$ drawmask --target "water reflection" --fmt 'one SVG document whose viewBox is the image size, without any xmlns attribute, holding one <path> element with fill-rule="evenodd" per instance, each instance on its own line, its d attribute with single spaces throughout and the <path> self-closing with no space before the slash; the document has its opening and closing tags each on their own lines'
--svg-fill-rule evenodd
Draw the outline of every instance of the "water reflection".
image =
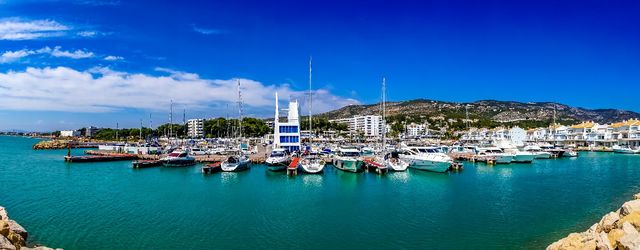
<svg viewBox="0 0 640 250">
<path fill-rule="evenodd" d="M 322 174 L 304 174 L 297 176 L 302 179 L 304 185 L 307 186 L 320 188 L 323 186 L 323 182 L 324 182 Z"/>
<path fill-rule="evenodd" d="M 243 173 L 241 172 L 221 172 L 220 175 L 221 182 L 224 184 L 234 184 L 239 182 L 239 175 Z"/>
</svg>

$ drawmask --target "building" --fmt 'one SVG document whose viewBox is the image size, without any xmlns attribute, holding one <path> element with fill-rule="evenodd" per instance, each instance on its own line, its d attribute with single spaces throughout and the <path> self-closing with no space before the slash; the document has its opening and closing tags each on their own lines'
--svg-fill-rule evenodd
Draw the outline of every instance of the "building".
<svg viewBox="0 0 640 250">
<path fill-rule="evenodd" d="M 348 129 L 350 133 L 355 134 L 362 133 L 366 137 L 381 137 L 385 127 L 381 116 L 375 115 L 367 115 L 365 116 L 355 116 L 351 118 L 346 118 L 333 120 L 329 121 L 332 122 L 346 124 Z"/>
<path fill-rule="evenodd" d="M 289 103 L 287 121 L 281 123 L 279 115 L 278 96 L 276 92 L 275 105 L 274 133 L 274 148 L 282 148 L 287 150 L 290 152 L 298 151 L 301 149 L 300 136 L 300 127 L 298 109 L 298 101 L 290 101 Z"/>
<path fill-rule="evenodd" d="M 509 129 L 508 134 L 509 139 L 513 145 L 520 146 L 524 146 L 527 138 L 527 131 L 517 126 L 516 126 Z"/>
<path fill-rule="evenodd" d="M 79 137 L 80 135 L 80 131 L 76 130 L 62 130 L 64 131 L 60 131 L 60 136 L 63 137 Z"/>
<path fill-rule="evenodd" d="M 428 133 L 428 129 L 426 124 L 418 124 L 412 123 L 410 124 L 405 126 L 406 135 L 410 137 L 416 137 L 420 136 L 425 135 Z"/>
<path fill-rule="evenodd" d="M 187 121 L 187 136 L 191 138 L 200 138 L 204 137 L 204 119 L 191 119 Z"/>
<path fill-rule="evenodd" d="M 98 128 L 93 126 L 88 126 L 90 127 L 86 128 L 84 137 L 91 137 L 95 136 L 98 132 L 99 130 Z"/>
</svg>

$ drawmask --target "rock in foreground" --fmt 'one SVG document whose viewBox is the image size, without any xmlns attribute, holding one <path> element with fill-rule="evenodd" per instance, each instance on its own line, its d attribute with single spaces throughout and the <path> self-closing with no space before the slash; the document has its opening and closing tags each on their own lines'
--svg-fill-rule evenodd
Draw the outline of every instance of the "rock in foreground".
<svg viewBox="0 0 640 250">
<path fill-rule="evenodd" d="M 612 250 L 617 249 L 632 250 L 640 250 L 640 194 L 635 194 L 634 200 L 624 203 L 621 208 L 604 216 L 599 222 L 584 232 L 580 233 L 571 233 L 566 237 L 555 242 L 548 246 L 546 250 L 590 250 L 594 249 L 603 250 Z"/>
</svg>

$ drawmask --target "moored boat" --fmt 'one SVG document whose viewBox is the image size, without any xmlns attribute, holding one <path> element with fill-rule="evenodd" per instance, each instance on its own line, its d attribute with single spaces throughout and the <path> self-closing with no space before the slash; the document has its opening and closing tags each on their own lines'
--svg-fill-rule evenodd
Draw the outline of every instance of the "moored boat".
<svg viewBox="0 0 640 250">
<path fill-rule="evenodd" d="M 362 171 L 363 162 L 360 158 L 360 151 L 353 147 L 342 147 L 338 149 L 337 154 L 334 158 L 334 166 L 338 169 L 344 171 L 356 173 Z"/>
<path fill-rule="evenodd" d="M 321 159 L 319 155 L 316 153 L 311 153 L 303 157 L 299 164 L 304 173 L 313 174 L 321 173 L 326 165 L 325 161 Z"/>
<path fill-rule="evenodd" d="M 401 171 L 405 171 L 409 167 L 409 163 L 401 159 L 398 152 L 394 151 L 386 155 L 384 163 L 387 167 L 389 170 L 398 172 Z"/>
<path fill-rule="evenodd" d="M 230 156 L 224 161 L 222 162 L 221 167 L 222 171 L 229 172 L 236 172 L 243 171 L 249 169 L 250 164 L 250 160 L 249 157 L 241 153 L 237 155 Z"/>
<path fill-rule="evenodd" d="M 502 149 L 495 147 L 489 147 L 485 148 L 478 148 L 478 154 L 476 155 L 490 157 L 491 159 L 492 157 L 496 164 L 508 164 L 512 162 L 513 160 L 514 155 L 513 154 L 505 153 Z"/>
<path fill-rule="evenodd" d="M 271 153 L 267 159 L 266 158 L 265 163 L 267 166 L 269 171 L 285 171 L 291 161 L 291 157 L 288 152 L 284 149 L 280 148 L 275 148 L 277 149 L 273 149 Z"/>
<path fill-rule="evenodd" d="M 188 153 L 184 151 L 177 150 L 170 153 L 166 156 L 162 158 L 161 157 L 162 165 L 165 167 L 181 167 L 192 166 L 196 164 L 195 158 L 188 155 Z"/>
<path fill-rule="evenodd" d="M 447 171 L 453 163 L 453 159 L 447 155 L 443 153 L 439 152 L 438 148 L 434 147 L 408 147 L 402 150 L 400 155 L 400 159 L 410 164 L 408 167 L 413 169 L 429 171 L 442 173 Z"/>
<path fill-rule="evenodd" d="M 526 151 L 534 154 L 535 155 L 535 159 L 547 159 L 551 158 L 551 153 L 544 151 L 538 146 L 532 145 L 524 147 L 524 151 Z"/>
</svg>

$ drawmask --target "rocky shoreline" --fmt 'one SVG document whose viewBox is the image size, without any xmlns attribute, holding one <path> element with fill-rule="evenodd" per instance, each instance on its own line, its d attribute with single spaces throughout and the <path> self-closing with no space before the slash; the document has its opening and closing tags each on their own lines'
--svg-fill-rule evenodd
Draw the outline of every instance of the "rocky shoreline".
<svg viewBox="0 0 640 250">
<path fill-rule="evenodd" d="M 26 241 L 27 243 L 28 233 L 21 225 L 19 225 L 16 221 L 9 219 L 8 214 L 5 208 L 0 206 L 0 250 L 52 250 L 54 249 L 42 246 L 27 246 Z"/>
<path fill-rule="evenodd" d="M 637 231 L 640 229 L 640 193 L 633 195 L 633 200 L 624 203 L 618 210 L 609 213 L 602 217 L 600 221 L 591 226 L 587 231 L 579 233 L 571 233 L 566 237 L 555 242 L 548 246 L 546 250 L 590 249 L 607 250 L 620 249 L 629 250 L 633 249 L 636 250 L 640 249 L 640 232 Z"/>
</svg>

